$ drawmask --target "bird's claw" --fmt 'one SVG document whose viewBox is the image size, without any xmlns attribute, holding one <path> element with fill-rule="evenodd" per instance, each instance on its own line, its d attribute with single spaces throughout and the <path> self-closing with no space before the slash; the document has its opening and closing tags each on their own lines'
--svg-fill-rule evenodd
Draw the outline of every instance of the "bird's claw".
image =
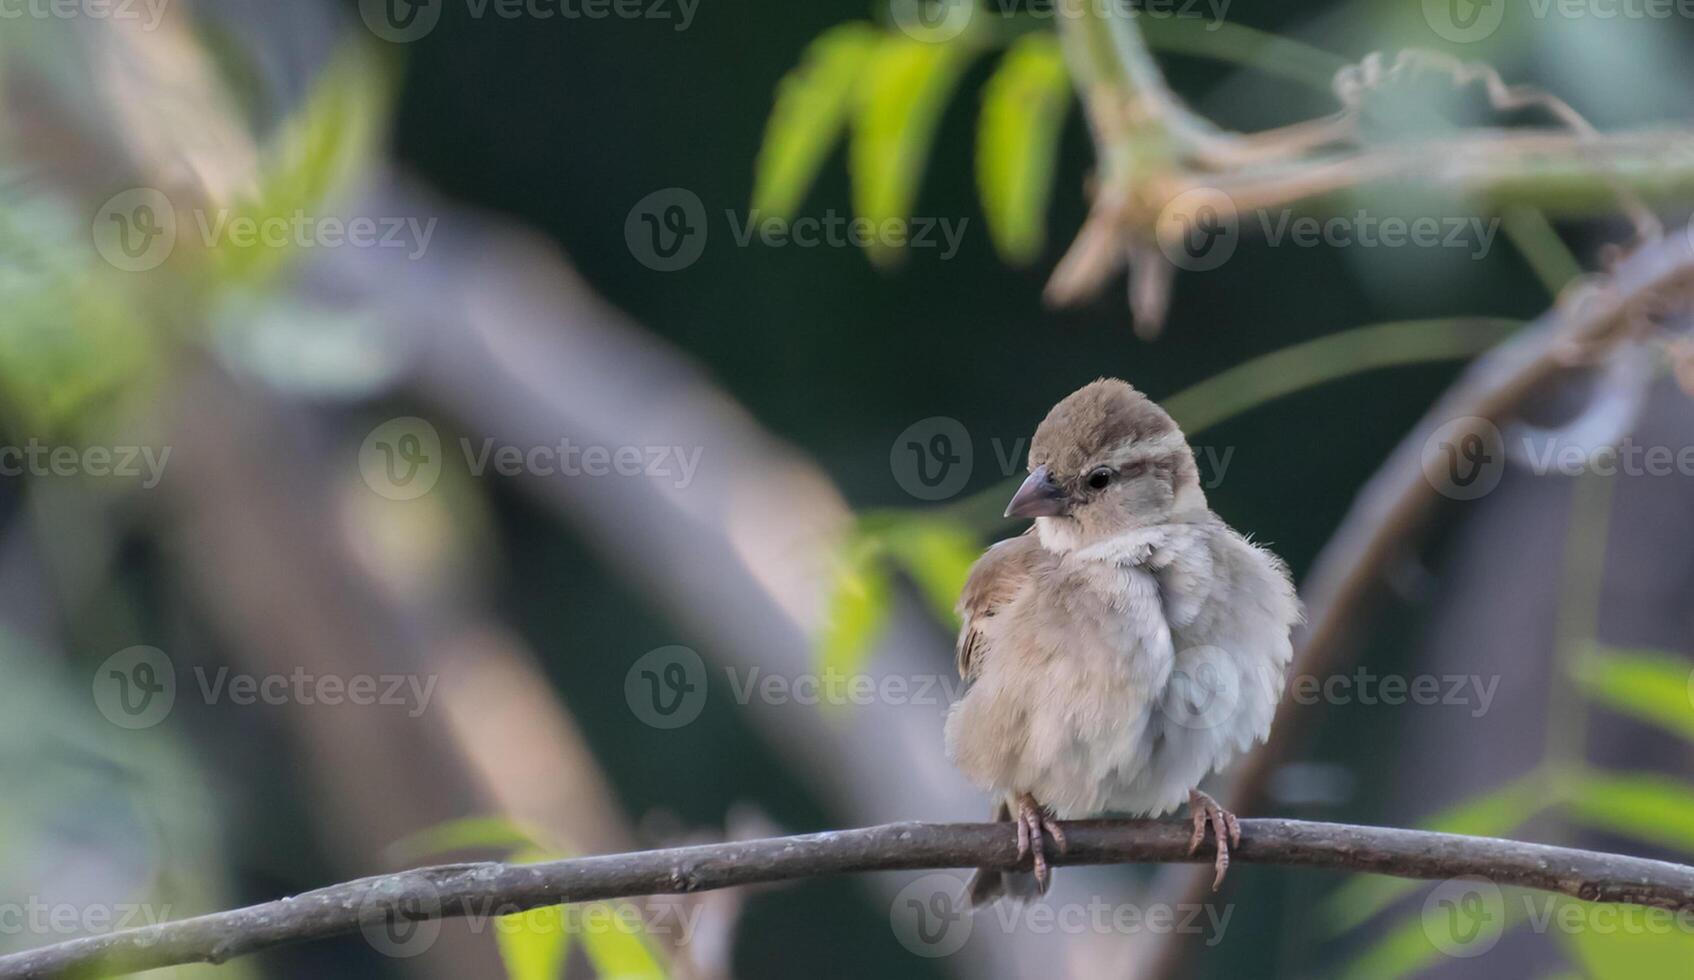
<svg viewBox="0 0 1694 980">
<path fill-rule="evenodd" d="M 1049 885 L 1051 874 L 1047 859 L 1045 838 L 1051 838 L 1059 854 L 1067 853 L 1068 844 L 1062 829 L 1048 810 L 1037 802 L 1031 794 L 1025 793 L 1018 797 L 1016 818 L 1018 841 L 1018 858 L 1020 862 L 1026 857 L 1032 857 L 1032 869 L 1041 892 L 1045 893 Z"/>
<path fill-rule="evenodd" d="M 1209 828 L 1217 839 L 1215 864 L 1216 872 L 1212 888 L 1215 893 L 1220 888 L 1230 864 L 1230 848 L 1239 846 L 1241 838 L 1239 821 L 1234 815 L 1221 807 L 1209 795 L 1193 789 L 1190 793 L 1193 829 L 1188 851 L 1191 856 L 1196 853 L 1204 842 Z"/>
</svg>

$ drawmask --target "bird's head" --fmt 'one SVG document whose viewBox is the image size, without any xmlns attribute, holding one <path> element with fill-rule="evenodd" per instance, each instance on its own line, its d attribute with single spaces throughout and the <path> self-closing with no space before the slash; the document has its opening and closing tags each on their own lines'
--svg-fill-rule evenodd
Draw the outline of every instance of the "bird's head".
<svg viewBox="0 0 1694 980">
<path fill-rule="evenodd" d="M 1193 455 L 1177 425 L 1165 411 L 1121 379 L 1101 379 L 1086 385 L 1058 403 L 1039 426 L 1032 442 L 1028 460 L 1029 475 L 1006 508 L 1006 517 L 1035 517 L 1043 544 L 1051 550 L 1067 551 L 1095 544 L 1135 529 L 1182 519 L 1186 515 L 1205 511 L 1206 504 Z"/>
</svg>

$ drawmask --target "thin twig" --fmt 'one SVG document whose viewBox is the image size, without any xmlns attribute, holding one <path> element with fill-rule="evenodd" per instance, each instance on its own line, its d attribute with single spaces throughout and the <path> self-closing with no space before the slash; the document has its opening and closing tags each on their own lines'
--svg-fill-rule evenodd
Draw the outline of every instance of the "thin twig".
<svg viewBox="0 0 1694 980">
<path fill-rule="evenodd" d="M 72 941 L 0 957 L 0 980 L 50 976 L 72 969 L 106 975 L 195 962 L 218 962 L 277 946 L 385 925 L 392 915 L 413 922 L 453 917 L 486 918 L 550 905 L 644 895 L 685 893 L 851 872 L 1017 865 L 1015 837 L 1004 824 L 900 823 L 860 829 L 517 865 L 482 863 L 430 867 L 342 883 L 288 899 L 177 921 Z M 1519 842 L 1405 830 L 1285 820 L 1245 820 L 1235 862 L 1372 872 L 1414 879 L 1484 878 L 1497 884 L 1537 889 L 1589 901 L 1694 911 L 1694 868 L 1659 861 Z M 1065 824 L 1068 852 L 1053 857 L 1054 864 L 1212 862 L 1210 845 L 1190 856 L 1187 821 L 1085 821 Z"/>
</svg>

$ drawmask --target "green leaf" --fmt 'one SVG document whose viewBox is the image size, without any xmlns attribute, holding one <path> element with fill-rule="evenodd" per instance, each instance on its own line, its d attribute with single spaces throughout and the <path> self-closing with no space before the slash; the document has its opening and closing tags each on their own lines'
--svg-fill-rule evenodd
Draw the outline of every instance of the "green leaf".
<svg viewBox="0 0 1694 980">
<path fill-rule="evenodd" d="M 224 281 L 260 285 L 296 256 L 293 223 L 301 213 L 309 221 L 322 221 L 331 216 L 332 197 L 372 159 L 386 123 L 393 79 L 370 45 L 354 41 L 345 46 L 316 77 L 300 108 L 266 141 L 261 154 L 259 186 L 227 209 L 224 215 L 206 215 L 208 227 L 219 221 L 255 223 L 258 228 L 285 230 L 281 245 L 276 239 L 234 242 L 225 237 L 213 243 L 211 254 Z"/>
<path fill-rule="evenodd" d="M 909 218 L 938 121 L 948 97 L 977 49 L 967 33 L 948 43 L 934 43 L 900 35 L 885 35 L 879 42 L 859 87 L 849 158 L 855 213 L 881 229 L 886 222 L 904 222 Z M 896 260 L 902 252 L 881 233 L 872 233 L 867 251 L 874 262 L 886 265 Z"/>
<path fill-rule="evenodd" d="M 1694 788 L 1677 779 L 1647 774 L 1595 774 L 1576 780 L 1568 807 L 1570 818 L 1593 828 L 1627 836 L 1661 847 L 1675 847 L 1694 854 Z"/>
<path fill-rule="evenodd" d="M 1450 949 L 1464 946 L 1464 940 L 1449 932 L 1450 922 L 1444 915 L 1425 915 L 1419 911 L 1393 929 L 1350 963 L 1338 975 L 1345 980 L 1395 980 L 1417 974 L 1447 956 L 1437 941 Z M 1508 931 L 1523 921 L 1522 903 L 1508 900 L 1505 904 L 1506 921 L 1502 927 Z"/>
<path fill-rule="evenodd" d="M 1581 658 L 1575 669 L 1575 678 L 1581 688 L 1598 703 L 1664 729 L 1683 738 L 1694 740 L 1694 667 L 1684 658 L 1668 652 L 1647 650 L 1637 651 L 1607 650 Z"/>
<path fill-rule="evenodd" d="M 1044 241 L 1044 221 L 1050 196 L 1059 140 L 1071 97 L 1071 87 L 1059 39 L 1048 32 L 1024 35 L 1013 44 L 984 89 L 977 144 L 977 182 L 991 236 L 1002 257 L 1011 263 L 1026 264 L 1037 258 Z"/>
<path fill-rule="evenodd" d="M 565 909 L 561 906 L 547 906 L 499 917 L 495 925 L 496 945 L 509 980 L 559 980 L 564 974 L 571 939 Z"/>
<path fill-rule="evenodd" d="M 890 607 L 891 589 L 887 569 L 882 565 L 883 553 L 880 541 L 856 531 L 846 546 L 832 583 L 819 643 L 818 661 L 824 674 L 852 675 L 860 670 L 886 622 Z"/>
<path fill-rule="evenodd" d="M 388 853 L 395 862 L 405 864 L 450 853 L 471 850 L 491 850 L 505 852 L 532 851 L 538 848 L 533 836 L 508 818 L 497 816 L 483 816 L 452 820 L 415 832 L 389 846 Z"/>
<path fill-rule="evenodd" d="M 982 551 L 981 543 L 969 529 L 957 523 L 929 518 L 903 520 L 880 535 L 892 557 L 917 585 L 935 614 L 944 622 L 957 626 L 954 609 L 972 566 Z"/>
<path fill-rule="evenodd" d="M 46 195 L 12 195 L 0 204 L 0 331 L 0 407 L 15 432 L 33 432 L 65 439 L 99 431 L 112 416 L 126 417 L 125 394 L 146 393 L 149 381 L 159 378 L 163 360 L 144 285 L 132 274 L 118 270 L 96 256 L 87 224 L 68 202 Z M 0 179 L 19 179 L 4 171 Z"/>
<path fill-rule="evenodd" d="M 762 216 L 789 219 L 797 212 L 824 159 L 844 129 L 858 83 L 881 34 L 871 26 L 860 22 L 837 26 L 816 38 L 808 47 L 800 64 L 780 81 L 756 162 L 752 209 Z"/>
<path fill-rule="evenodd" d="M 570 943 L 570 931 L 566 908 L 560 905 L 535 908 L 498 917 L 494 924 L 496 944 L 509 980 L 557 980 L 563 976 Z M 534 846 L 514 853 L 511 857 L 513 863 L 533 863 L 557 859 L 562 856 Z"/>
<path fill-rule="evenodd" d="M 586 909 L 584 915 L 597 915 L 596 922 L 603 918 L 614 924 L 608 928 L 586 928 L 581 932 L 584 948 L 599 980 L 666 980 L 668 970 L 657 952 L 642 932 L 626 931 L 618 924 L 629 917 L 618 915 L 618 907 L 608 903 L 597 903 Z"/>
<path fill-rule="evenodd" d="M 1688 977 L 1694 969 L 1694 937 L 1677 914 L 1668 910 L 1612 905 L 1590 905 L 1573 902 L 1586 912 L 1587 927 L 1576 930 L 1560 930 L 1561 945 L 1579 963 L 1587 980 L 1637 980 L 1641 978 Z"/>
<path fill-rule="evenodd" d="M 1420 824 L 1421 828 L 1435 832 L 1488 837 L 1506 836 L 1531 817 L 1554 804 L 1547 777 L 1542 772 L 1535 772 L 1497 789 L 1461 802 Z M 1332 935 L 1338 935 L 1364 924 L 1405 895 L 1417 889 L 1420 883 L 1401 879 L 1369 875 L 1356 875 L 1326 899 L 1321 907 L 1319 916 Z"/>
</svg>

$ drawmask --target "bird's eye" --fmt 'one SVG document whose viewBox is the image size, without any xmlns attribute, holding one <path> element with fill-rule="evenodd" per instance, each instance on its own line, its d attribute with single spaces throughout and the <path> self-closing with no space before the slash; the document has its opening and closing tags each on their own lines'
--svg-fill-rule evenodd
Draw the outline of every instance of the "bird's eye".
<svg viewBox="0 0 1694 980">
<path fill-rule="evenodd" d="M 1108 486 L 1114 475 L 1112 469 L 1105 467 L 1100 467 L 1091 472 L 1087 478 L 1087 485 L 1094 490 L 1101 490 Z"/>
</svg>

